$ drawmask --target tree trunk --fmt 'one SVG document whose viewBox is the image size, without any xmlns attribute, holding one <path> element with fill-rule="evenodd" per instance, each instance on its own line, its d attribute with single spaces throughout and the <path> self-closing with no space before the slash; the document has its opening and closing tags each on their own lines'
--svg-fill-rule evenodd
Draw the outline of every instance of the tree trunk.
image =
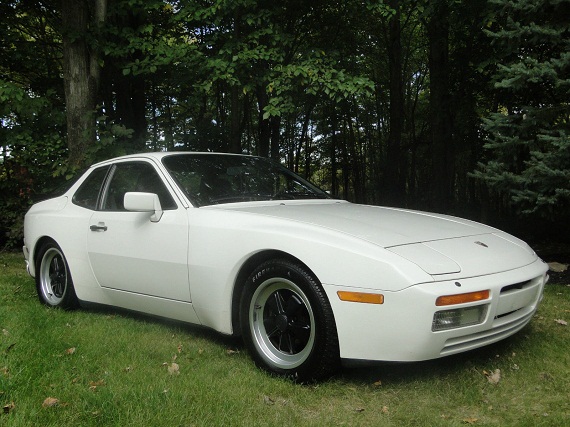
<svg viewBox="0 0 570 427">
<path fill-rule="evenodd" d="M 258 85 L 256 92 L 258 104 L 258 112 L 259 116 L 258 123 L 258 140 L 257 155 L 264 157 L 269 157 L 270 153 L 271 128 L 269 119 L 263 119 L 264 107 L 268 105 L 269 99 L 264 87 Z"/>
<path fill-rule="evenodd" d="M 229 152 L 234 153 L 241 153 L 241 120 L 240 107 L 239 88 L 236 86 L 232 86 L 230 90 L 231 103 L 230 120 L 230 129 L 229 148 Z"/>
<path fill-rule="evenodd" d="M 281 116 L 274 116 L 270 118 L 271 137 L 270 144 L 270 154 L 271 158 L 275 160 L 279 160 L 280 150 L 280 140 L 281 120 Z"/>
<path fill-rule="evenodd" d="M 399 0 L 390 0 L 390 7 L 396 10 L 396 14 L 390 20 L 389 24 L 388 37 L 389 41 L 388 46 L 389 72 L 390 86 L 389 131 L 386 154 L 386 161 L 384 181 L 384 203 L 390 205 L 395 205 L 401 203 L 405 192 L 405 175 L 401 167 L 402 161 L 402 134 L 404 122 L 404 97 L 403 84 L 402 61 L 401 30 Z"/>
<path fill-rule="evenodd" d="M 431 143 L 432 149 L 431 155 L 432 167 L 432 195 L 430 208 L 439 211 L 447 211 L 452 207 L 454 182 L 454 163 L 451 118 L 450 96 L 449 41 L 449 8 L 446 0 L 433 2 L 433 10 L 428 22 L 427 27 L 429 42 L 430 96 L 430 118 L 432 139 Z"/>
<path fill-rule="evenodd" d="M 97 51 L 87 44 L 87 32 L 90 27 L 96 27 L 102 24 L 105 20 L 107 0 L 62 0 L 63 46 L 63 67 L 67 120 L 67 134 L 69 154 L 69 165 L 71 169 L 81 168 L 86 160 L 85 154 L 90 145 L 94 145 L 96 140 L 95 123 L 95 111 L 100 75 L 100 70 Z M 93 14 L 89 13 L 92 5 Z"/>
</svg>

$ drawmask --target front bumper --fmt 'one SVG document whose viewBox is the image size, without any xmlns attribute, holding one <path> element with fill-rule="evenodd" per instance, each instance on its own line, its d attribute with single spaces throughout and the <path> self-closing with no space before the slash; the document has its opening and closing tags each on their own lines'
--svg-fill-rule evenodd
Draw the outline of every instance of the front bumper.
<svg viewBox="0 0 570 427">
<path fill-rule="evenodd" d="M 503 339 L 519 331 L 531 320 L 542 298 L 544 287 L 547 281 L 547 265 L 539 259 L 533 263 L 524 267 L 502 273 L 456 280 L 435 282 L 415 285 L 398 292 L 381 292 L 384 296 L 384 303 L 380 305 L 339 301 L 337 290 L 372 292 L 368 289 L 358 289 L 327 285 L 323 285 L 333 309 L 337 326 L 341 358 L 347 359 L 387 361 L 416 361 L 433 359 L 481 347 Z M 487 304 L 486 315 L 479 324 L 433 332 L 432 325 L 435 313 L 442 310 L 477 306 Z M 442 307 L 437 307 L 435 303 L 438 296 L 480 291 L 491 290 L 487 300 Z"/>
</svg>

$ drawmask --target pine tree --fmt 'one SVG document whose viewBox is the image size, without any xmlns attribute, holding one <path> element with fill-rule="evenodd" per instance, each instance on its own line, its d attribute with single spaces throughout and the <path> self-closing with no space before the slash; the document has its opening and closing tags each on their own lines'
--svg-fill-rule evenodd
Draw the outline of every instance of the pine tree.
<svg viewBox="0 0 570 427">
<path fill-rule="evenodd" d="M 497 109 L 483 120 L 483 129 L 487 136 L 485 147 L 488 161 L 481 163 L 474 175 L 486 181 L 490 188 L 507 197 L 517 212 L 536 215 L 553 220 L 570 217 L 570 0 L 491 0 L 496 12 L 496 21 L 489 23 L 488 35 L 493 39 L 496 61 L 494 65 L 493 80 Z"/>
</svg>

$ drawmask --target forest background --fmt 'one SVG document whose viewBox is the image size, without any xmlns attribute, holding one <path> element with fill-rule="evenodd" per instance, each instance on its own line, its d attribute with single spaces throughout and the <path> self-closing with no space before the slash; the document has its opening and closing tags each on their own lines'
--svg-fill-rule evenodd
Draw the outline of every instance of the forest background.
<svg viewBox="0 0 570 427">
<path fill-rule="evenodd" d="M 151 150 L 187 150 L 240 152 L 272 157 L 337 196 L 355 202 L 405 207 L 458 215 L 497 225 L 529 238 L 570 239 L 570 0 L 311 0 L 0 0 L 0 248 L 21 247 L 23 216 L 30 203 L 93 162 L 118 155 Z"/>
</svg>

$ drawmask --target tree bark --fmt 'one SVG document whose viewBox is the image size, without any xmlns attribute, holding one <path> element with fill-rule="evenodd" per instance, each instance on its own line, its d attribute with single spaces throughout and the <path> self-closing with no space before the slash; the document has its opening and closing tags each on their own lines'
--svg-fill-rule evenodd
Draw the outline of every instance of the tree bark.
<svg viewBox="0 0 570 427">
<path fill-rule="evenodd" d="M 67 121 L 67 135 L 69 154 L 69 165 L 71 169 L 81 168 L 86 160 L 85 155 L 89 147 L 95 144 L 96 139 L 95 124 L 95 111 L 100 74 L 99 58 L 96 49 L 92 49 L 87 42 L 87 33 L 91 26 L 97 27 L 102 24 L 105 20 L 107 0 L 62 0 L 63 46 L 63 66 Z"/>
<path fill-rule="evenodd" d="M 430 116 L 432 145 L 431 157 L 432 165 L 431 172 L 432 186 L 431 209 L 442 211 L 448 211 L 452 205 L 454 182 L 454 162 L 452 134 L 451 96 L 450 91 L 449 36 L 449 8 L 446 0 L 442 0 L 433 3 L 433 10 L 427 25 L 429 44 L 430 94 Z"/>
<path fill-rule="evenodd" d="M 389 125 L 389 131 L 387 143 L 383 198 L 385 204 L 392 205 L 400 204 L 405 194 L 405 173 L 402 169 L 402 135 L 404 123 L 404 96 L 403 81 L 400 9 L 399 0 L 390 0 L 389 6 L 397 12 L 391 18 L 388 25 L 388 48 L 390 90 Z"/>
</svg>

